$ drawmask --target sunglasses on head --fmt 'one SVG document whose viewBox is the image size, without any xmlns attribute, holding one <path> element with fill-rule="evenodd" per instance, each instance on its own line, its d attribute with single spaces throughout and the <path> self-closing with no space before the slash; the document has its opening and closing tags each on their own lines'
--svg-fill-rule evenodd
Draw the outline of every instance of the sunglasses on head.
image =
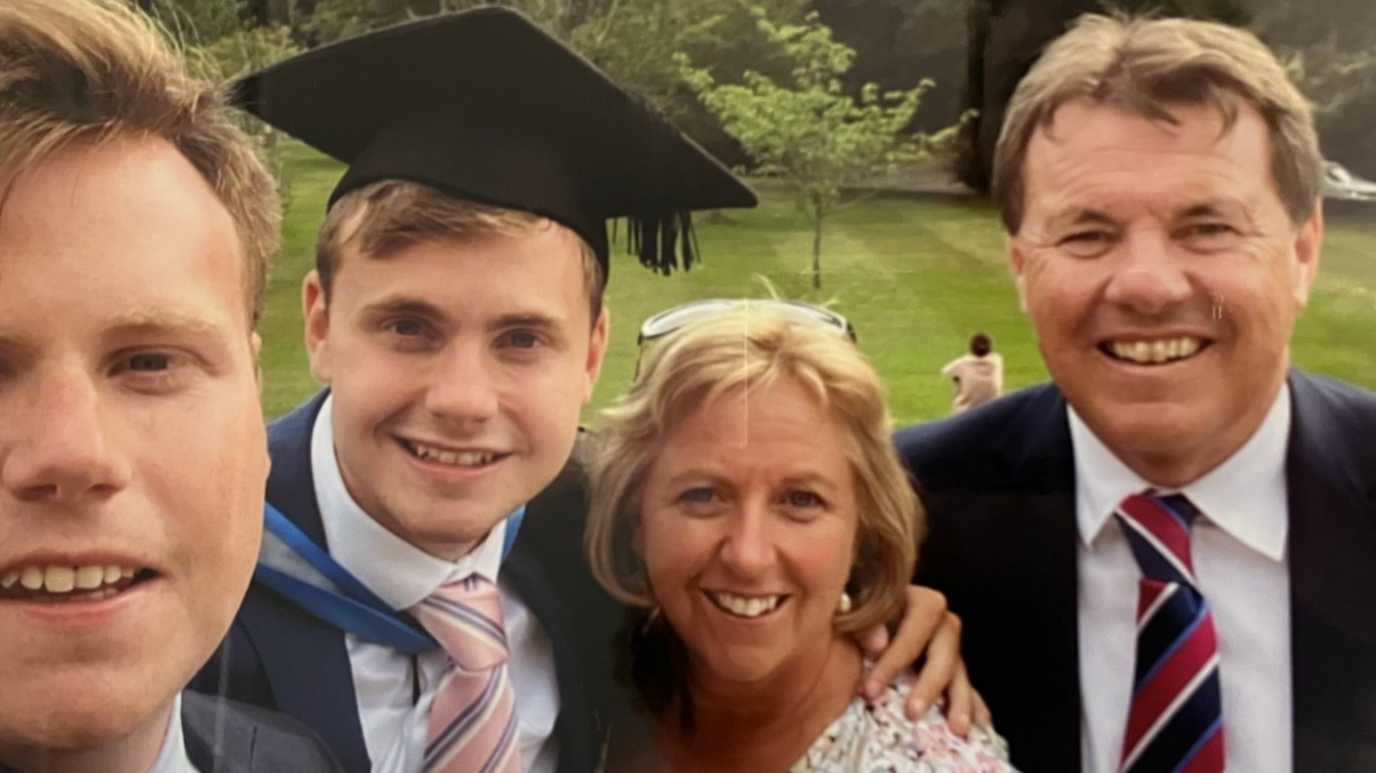
<svg viewBox="0 0 1376 773">
<path fill-rule="evenodd" d="M 707 299 L 682 304 L 658 313 L 645 320 L 640 329 L 637 344 L 641 346 L 667 335 L 691 323 L 744 306 L 752 306 L 779 312 L 800 322 L 830 329 L 854 342 L 856 335 L 854 328 L 844 316 L 825 308 L 799 301 L 768 299 Z"/>
</svg>

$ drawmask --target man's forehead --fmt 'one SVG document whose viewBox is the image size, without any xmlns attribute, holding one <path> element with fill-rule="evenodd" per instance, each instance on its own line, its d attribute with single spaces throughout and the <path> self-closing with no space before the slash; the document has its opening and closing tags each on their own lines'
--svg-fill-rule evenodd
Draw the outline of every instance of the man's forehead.
<svg viewBox="0 0 1376 773">
<path fill-rule="evenodd" d="M 404 259 L 382 258 L 363 258 L 373 264 L 366 272 L 342 270 L 332 289 L 331 306 L 353 307 L 369 314 L 392 314 L 422 317 L 438 322 L 489 327 L 512 326 L 521 323 L 540 326 L 570 324 L 591 314 L 590 303 L 580 278 L 577 285 L 553 282 L 545 284 L 500 281 L 477 287 L 457 266 L 453 268 L 454 281 L 436 281 L 436 274 L 407 272 Z M 461 256 L 446 256 L 457 264 L 467 259 Z M 438 273 L 445 274 L 445 267 L 441 266 Z"/>
<path fill-rule="evenodd" d="M 1024 168 L 1029 212 L 1039 212 L 1042 217 L 1063 218 L 1069 211 L 1076 217 L 1111 211 L 1115 202 L 1148 205 L 1171 214 L 1245 207 L 1267 191 L 1275 194 L 1270 168 L 1269 139 L 1263 126 L 1241 127 L 1242 118 L 1229 128 L 1213 108 L 1189 106 L 1193 113 L 1181 115 L 1181 125 L 1164 124 L 1111 107 L 1095 106 L 1093 114 L 1077 104 L 1051 126 L 1037 132 L 1030 145 Z M 1253 129 L 1260 135 L 1242 136 Z"/>
<path fill-rule="evenodd" d="M 1134 109 L 1121 105 L 1084 98 L 1068 100 L 1056 107 L 1044 121 L 1038 123 L 1029 143 L 1029 154 L 1034 146 L 1063 146 L 1071 142 L 1089 150 L 1118 148 L 1128 142 L 1130 137 L 1144 133 L 1175 139 L 1195 139 L 1211 144 L 1227 142 L 1247 115 L 1260 121 L 1261 115 L 1246 103 L 1239 104 L 1235 119 L 1230 121 L 1220 108 L 1211 104 L 1172 103 Z"/>
</svg>

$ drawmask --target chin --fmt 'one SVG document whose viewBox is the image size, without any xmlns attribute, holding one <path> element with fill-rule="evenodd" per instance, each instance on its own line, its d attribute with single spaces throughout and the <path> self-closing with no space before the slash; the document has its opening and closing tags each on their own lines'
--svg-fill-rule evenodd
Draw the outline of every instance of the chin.
<svg viewBox="0 0 1376 773">
<path fill-rule="evenodd" d="M 171 702 L 174 692 L 160 700 L 146 693 L 141 686 L 136 695 L 114 684 L 107 684 L 103 690 L 72 688 L 59 691 L 46 689 L 41 696 L 31 700 L 20 699 L 9 704 L 13 711 L 0 710 L 0 737 L 8 743 L 71 752 L 96 750 L 115 743 L 133 734 L 150 722 L 164 720 L 157 714 Z"/>
<path fill-rule="evenodd" d="M 1180 400 L 1143 401 L 1103 403 L 1078 411 L 1105 444 L 1113 448 L 1167 450 L 1178 449 L 1180 442 L 1199 438 L 1202 429 L 1213 423 L 1217 414 L 1195 402 Z"/>
<path fill-rule="evenodd" d="M 699 659 L 698 667 L 706 669 L 708 675 L 723 681 L 745 684 L 756 682 L 769 677 L 777 668 L 779 663 L 777 658 L 771 657 L 768 653 L 752 652 L 726 651 L 714 653 L 706 658 Z"/>
</svg>

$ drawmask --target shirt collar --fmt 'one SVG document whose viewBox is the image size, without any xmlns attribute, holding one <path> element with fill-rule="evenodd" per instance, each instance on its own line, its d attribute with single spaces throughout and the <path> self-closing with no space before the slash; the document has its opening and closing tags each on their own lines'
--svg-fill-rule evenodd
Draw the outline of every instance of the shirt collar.
<svg viewBox="0 0 1376 773">
<path fill-rule="evenodd" d="M 1209 473 L 1179 490 L 1214 524 L 1251 549 L 1275 561 L 1283 560 L 1288 528 L 1287 486 L 1285 476 L 1285 460 L 1291 426 L 1291 405 L 1288 386 L 1283 384 L 1278 396 L 1256 431 L 1238 451 Z M 1111 452 L 1068 404 L 1067 406 L 1074 456 L 1076 483 L 1077 523 L 1082 542 L 1090 548 L 1121 501 L 1131 494 L 1158 487 L 1140 477 Z"/>
<path fill-rule="evenodd" d="M 311 444 L 312 475 L 329 552 L 334 559 L 383 600 L 398 610 L 408 609 L 433 593 L 438 587 L 476 573 L 495 584 L 499 571 L 507 522 L 504 518 L 466 555 L 454 562 L 437 558 L 410 544 L 380 525 L 359 506 L 345 486 L 334 451 L 332 419 L 332 396 L 327 396 L 314 423 Z"/>
<path fill-rule="evenodd" d="M 175 697 L 166 733 L 158 756 L 148 773 L 198 773 L 189 757 L 184 740 L 181 715 L 182 700 L 179 692 Z"/>
</svg>

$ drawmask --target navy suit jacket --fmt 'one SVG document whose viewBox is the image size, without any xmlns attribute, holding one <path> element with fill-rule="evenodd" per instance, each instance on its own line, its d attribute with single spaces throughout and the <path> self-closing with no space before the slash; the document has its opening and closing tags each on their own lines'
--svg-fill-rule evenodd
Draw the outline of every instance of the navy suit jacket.
<svg viewBox="0 0 1376 773">
<path fill-rule="evenodd" d="M 998 729 L 1009 740 L 1014 764 L 1026 773 L 1078 773 L 1081 769 L 1074 460 L 1065 401 L 1054 385 L 1026 389 L 957 418 L 905 429 L 896 435 L 900 455 L 915 477 L 932 525 L 919 562 L 918 581 L 943 591 L 965 623 L 963 647 L 972 678 L 992 709 Z M 1293 420 L 1287 455 L 1295 772 L 1376 771 L 1376 394 L 1295 371 L 1289 378 Z"/>
<path fill-rule="evenodd" d="M 181 717 L 184 742 L 190 762 L 202 773 L 340 773 L 341 769 L 329 751 L 315 735 L 298 723 L 280 714 L 218 698 L 187 691 L 183 696 Z"/>
<path fill-rule="evenodd" d="M 554 730 L 560 746 L 559 773 L 586 773 L 595 769 L 602 744 L 604 701 L 617 697 L 611 688 L 615 633 L 623 617 L 623 609 L 596 584 L 583 557 L 582 544 L 586 499 L 581 469 L 571 462 L 555 482 L 529 503 L 518 538 L 500 572 L 511 581 L 553 644 L 561 709 Z M 290 604 L 269 588 L 254 581 L 224 644 L 191 685 L 194 689 L 285 712 L 314 730 L 336 753 L 348 773 L 369 773 L 370 763 L 362 733 L 344 635 Z M 266 498 L 313 540 L 327 548 L 313 484 L 310 455 L 311 430 L 324 399 L 323 393 L 269 427 L 268 438 L 273 465 Z"/>
</svg>

